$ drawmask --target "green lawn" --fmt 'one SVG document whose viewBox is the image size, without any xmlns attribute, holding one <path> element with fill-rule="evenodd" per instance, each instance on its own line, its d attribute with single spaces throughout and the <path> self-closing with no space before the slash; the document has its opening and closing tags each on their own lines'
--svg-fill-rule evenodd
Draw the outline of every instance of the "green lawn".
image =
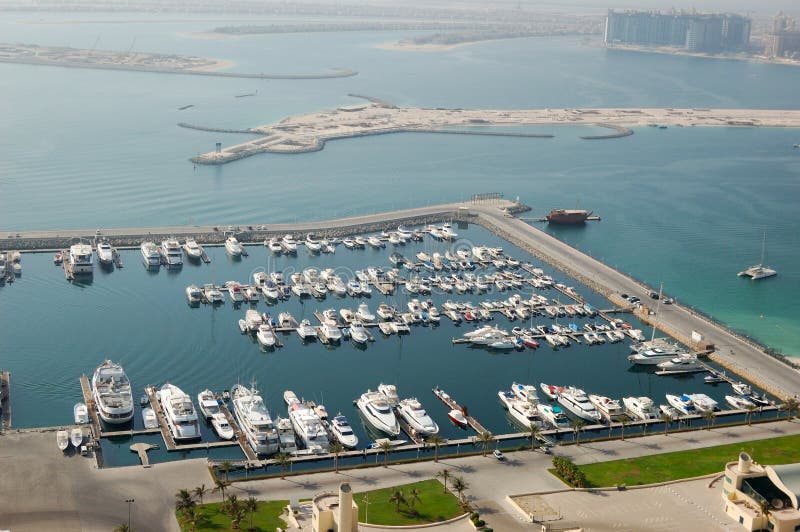
<svg viewBox="0 0 800 532">
<path fill-rule="evenodd" d="M 250 529 L 249 515 L 246 515 L 239 528 L 243 531 L 252 530 L 256 532 L 274 532 L 278 527 L 285 528 L 287 524 L 279 517 L 288 504 L 289 500 L 279 500 L 277 501 L 259 501 L 257 512 L 253 514 L 253 528 Z M 195 532 L 231 530 L 231 519 L 220 510 L 221 503 L 207 503 L 198 507 L 199 517 L 196 524 Z M 192 528 L 186 524 L 181 524 L 182 531 L 187 532 Z"/>
<path fill-rule="evenodd" d="M 744 442 L 713 447 L 634 458 L 579 466 L 580 470 L 585 473 L 588 487 L 604 487 L 622 484 L 631 485 L 647 484 L 704 475 L 722 471 L 726 462 L 737 460 L 739 451 L 747 451 L 755 461 L 766 465 L 800 462 L 800 435 L 795 435 L 756 441 Z"/>
<path fill-rule="evenodd" d="M 374 524 L 394 526 L 403 525 L 414 525 L 442 521 L 456 517 L 463 514 L 463 510 L 459 507 L 457 498 L 449 492 L 444 492 L 443 485 L 434 479 L 378 490 L 355 494 L 354 498 L 359 507 L 359 522 L 367 522 L 367 507 L 364 500 L 368 498 L 369 503 L 368 512 L 369 524 Z M 396 503 L 388 501 L 396 489 L 401 489 L 410 504 L 409 493 L 412 488 L 419 490 L 419 501 L 415 502 L 412 509 L 406 504 L 401 504 L 399 513 L 396 510 Z"/>
</svg>

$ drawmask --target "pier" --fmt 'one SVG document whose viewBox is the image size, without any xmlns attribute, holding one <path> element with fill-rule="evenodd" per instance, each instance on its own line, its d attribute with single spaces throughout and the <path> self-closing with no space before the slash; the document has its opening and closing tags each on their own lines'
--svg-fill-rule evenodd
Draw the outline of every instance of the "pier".
<svg viewBox="0 0 800 532">
<path fill-rule="evenodd" d="M 235 443 L 237 443 L 249 461 L 256 461 L 258 457 L 248 442 L 243 432 L 239 426 L 234 416 L 233 416 L 225 403 L 220 403 L 219 406 L 220 411 L 224 414 L 230 426 L 233 428 L 235 437 Z"/>
<path fill-rule="evenodd" d="M 470 416 L 465 406 L 460 405 L 442 389 L 436 386 L 432 391 L 437 398 L 438 398 L 447 406 L 452 410 L 458 410 L 463 413 L 469 426 L 479 434 L 490 432 L 472 416 Z"/>
<path fill-rule="evenodd" d="M 2 371 L 0 374 L 0 432 L 9 430 L 11 427 L 11 416 L 10 393 L 10 372 L 6 371 Z"/>
</svg>

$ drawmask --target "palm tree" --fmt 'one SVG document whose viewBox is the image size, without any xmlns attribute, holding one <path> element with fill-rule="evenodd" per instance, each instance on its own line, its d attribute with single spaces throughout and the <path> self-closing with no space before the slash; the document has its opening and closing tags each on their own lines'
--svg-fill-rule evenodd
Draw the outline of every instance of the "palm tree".
<svg viewBox="0 0 800 532">
<path fill-rule="evenodd" d="M 619 420 L 619 424 L 621 432 L 621 441 L 624 441 L 625 437 L 625 427 L 628 423 L 628 419 L 624 417 L 623 417 Z"/>
<path fill-rule="evenodd" d="M 175 503 L 175 508 L 176 512 L 181 513 L 186 509 L 195 506 L 195 503 L 189 490 L 185 489 L 180 489 L 175 495 L 176 500 Z"/>
<path fill-rule="evenodd" d="M 797 411 L 800 406 L 800 404 L 797 399 L 793 398 L 788 398 L 780 408 L 786 411 L 786 415 L 787 415 L 786 419 L 791 421 L 791 419 Z"/>
<path fill-rule="evenodd" d="M 203 500 L 204 496 L 207 492 L 208 491 L 204 484 L 201 484 L 201 485 L 197 487 L 193 490 L 194 496 L 198 499 L 201 506 L 203 505 Z"/>
<path fill-rule="evenodd" d="M 198 512 L 196 506 L 191 506 L 185 509 L 184 509 L 181 515 L 181 522 L 189 527 L 189 531 L 194 532 L 196 528 L 198 517 Z"/>
<path fill-rule="evenodd" d="M 540 426 L 533 422 L 528 426 L 528 431 L 530 435 L 531 441 L 531 450 L 533 450 L 539 446 L 537 438 L 538 438 L 541 432 Z"/>
<path fill-rule="evenodd" d="M 288 470 L 291 463 L 290 456 L 285 453 L 278 453 L 274 458 L 274 462 L 278 465 L 281 471 L 281 479 L 285 479 L 285 472 Z"/>
<path fill-rule="evenodd" d="M 664 435 L 667 435 L 668 433 L 669 426 L 672 421 L 672 417 L 669 413 L 665 412 L 663 412 L 660 417 L 661 420 L 664 424 Z"/>
<path fill-rule="evenodd" d="M 229 480 L 228 475 L 229 477 L 229 473 L 233 466 L 232 462 L 228 460 L 226 460 L 221 463 L 221 466 L 220 466 L 224 473 L 225 477 L 225 481 L 228 482 Z"/>
<path fill-rule="evenodd" d="M 400 505 L 406 503 L 406 500 L 402 490 L 400 489 L 395 489 L 392 495 L 389 499 L 389 502 L 394 502 L 396 506 L 395 509 L 398 514 L 400 510 Z"/>
<path fill-rule="evenodd" d="M 576 445 L 580 445 L 580 433 L 586 425 L 585 421 L 581 419 L 576 419 L 570 422 L 572 426 L 575 436 Z"/>
<path fill-rule="evenodd" d="M 225 500 L 225 489 L 231 484 L 224 480 L 214 477 L 215 487 L 212 491 L 217 491 L 221 492 L 222 502 L 226 501 Z"/>
<path fill-rule="evenodd" d="M 384 453 L 384 467 L 387 467 L 388 463 L 388 454 L 392 447 L 390 442 L 387 440 L 383 440 L 379 445 L 379 447 L 380 451 Z"/>
<path fill-rule="evenodd" d="M 442 436 L 438 434 L 433 434 L 427 438 L 426 442 L 434 446 L 434 452 L 435 450 L 434 458 L 434 462 L 438 464 L 438 453 L 440 445 L 445 441 Z"/>
<path fill-rule="evenodd" d="M 481 443 L 482 451 L 482 455 L 485 456 L 488 448 L 491 443 L 495 441 L 495 438 L 492 433 L 488 431 L 484 431 L 478 435 L 477 439 Z"/>
<path fill-rule="evenodd" d="M 417 488 L 413 488 L 409 490 L 407 501 L 408 506 L 413 510 L 415 502 L 421 502 L 420 492 Z"/>
<path fill-rule="evenodd" d="M 753 414 L 759 407 L 754 404 L 750 403 L 752 404 L 747 405 L 746 410 L 747 412 L 746 417 L 748 426 L 751 426 L 752 418 Z"/>
<path fill-rule="evenodd" d="M 442 470 L 436 473 L 436 477 L 438 478 L 442 478 L 444 487 L 444 491 L 446 494 L 447 490 L 447 485 L 448 479 L 450 475 L 449 470 L 445 469 Z"/>
<path fill-rule="evenodd" d="M 706 429 L 709 430 L 714 421 L 716 415 L 714 411 L 708 410 L 710 411 L 705 411 L 702 415 L 703 418 L 706 422 Z"/>
<path fill-rule="evenodd" d="M 226 513 L 231 519 L 231 528 L 235 529 L 239 529 L 239 524 L 243 518 L 243 514 L 244 512 L 242 503 L 238 499 L 237 494 L 231 494 L 224 504 L 224 509 Z"/>
<path fill-rule="evenodd" d="M 338 465 L 338 455 L 344 451 L 344 447 L 340 443 L 336 442 L 330 445 L 329 451 L 334 457 L 334 461 L 335 471 L 337 474 L 339 470 Z"/>
<path fill-rule="evenodd" d="M 243 506 L 243 510 L 249 514 L 249 529 L 252 530 L 253 528 L 253 517 L 254 513 L 258 510 L 258 501 L 251 495 L 244 501 Z"/>
<path fill-rule="evenodd" d="M 464 499 L 463 492 L 469 488 L 468 484 L 464 481 L 463 477 L 458 476 L 453 478 L 452 484 L 452 488 L 458 493 L 459 498 L 463 503 Z"/>
<path fill-rule="evenodd" d="M 113 532 L 134 532 L 132 528 L 131 529 L 127 523 L 122 523 L 115 528 L 114 528 Z"/>
</svg>

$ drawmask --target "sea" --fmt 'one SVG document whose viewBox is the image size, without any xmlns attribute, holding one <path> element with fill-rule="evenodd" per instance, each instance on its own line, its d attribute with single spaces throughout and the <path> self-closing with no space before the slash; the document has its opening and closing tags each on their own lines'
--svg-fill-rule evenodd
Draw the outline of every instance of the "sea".
<svg viewBox="0 0 800 532">
<path fill-rule="evenodd" d="M 488 108 L 657 107 L 796 109 L 800 69 L 782 65 L 605 50 L 594 40 L 570 37 L 502 40 L 425 53 L 381 48 L 414 32 L 356 32 L 220 37 L 207 32 L 231 21 L 116 14 L 27 13 L 0 13 L 0 28 L 5 42 L 198 55 L 231 61 L 230 71 L 301 74 L 321 73 L 337 67 L 358 70 L 355 77 L 313 80 L 260 80 L 0 64 L 3 126 L 0 130 L 0 237 L 36 229 L 138 227 L 186 224 L 263 224 L 323 219 L 467 199 L 474 193 L 497 192 L 531 205 L 530 223 L 621 270 L 770 347 L 791 356 L 799 356 L 800 232 L 795 206 L 800 192 L 800 131 L 776 128 L 637 128 L 633 137 L 589 142 L 578 138 L 592 128 L 565 126 L 529 128 L 556 135 L 553 139 L 486 137 L 408 133 L 329 142 L 321 152 L 298 155 L 263 154 L 222 166 L 194 166 L 189 157 L 249 137 L 184 129 L 177 122 L 224 128 L 244 128 L 278 121 L 285 117 L 359 102 L 348 93 L 379 97 L 400 106 Z M 212 251 L 212 264 L 152 275 L 142 269 L 137 251 L 124 252 L 125 269 L 98 273 L 90 284 L 68 284 L 48 254 L 24 255 L 22 278 L 0 289 L 0 368 L 12 371 L 13 426 L 28 427 L 68 423 L 80 394 L 78 379 L 106 358 L 122 361 L 137 388 L 172 381 L 192 394 L 255 379 L 275 410 L 286 387 L 357 419 L 352 400 L 381 381 L 395 381 L 403 395 L 418 395 L 444 426 L 446 419 L 429 389 L 442 384 L 492 430 L 506 430 L 495 392 L 513 380 L 577 384 L 604 394 L 662 393 L 687 389 L 686 381 L 667 380 L 629 370 L 624 345 L 495 355 L 450 344 L 462 329 L 449 325 L 416 331 L 406 338 L 379 339 L 363 352 L 348 345 L 332 350 L 292 341 L 276 353 L 264 354 L 235 327 L 243 309 L 188 309 L 182 289 L 190 283 L 245 281 L 257 267 L 267 267 L 266 249 L 257 248 L 241 263 L 229 262 L 220 248 Z M 388 266 L 388 253 L 339 251 L 334 257 L 300 257 L 279 267 Z M 602 219 L 579 227 L 553 227 L 533 221 L 554 208 L 589 208 Z M 763 241 L 766 263 L 780 272 L 776 278 L 751 283 L 735 273 L 760 261 Z M 512 247 L 477 227 L 459 231 L 472 241 Z M 356 302 L 289 303 L 296 314 Z"/>
</svg>

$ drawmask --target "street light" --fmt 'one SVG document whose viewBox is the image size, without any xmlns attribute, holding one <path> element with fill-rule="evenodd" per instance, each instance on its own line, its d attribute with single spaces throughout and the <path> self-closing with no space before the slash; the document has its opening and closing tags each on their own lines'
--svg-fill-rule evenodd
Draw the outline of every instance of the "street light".
<svg viewBox="0 0 800 532">
<path fill-rule="evenodd" d="M 125 502 L 128 503 L 128 529 L 132 531 L 132 504 L 136 501 L 132 498 L 130 499 L 126 499 Z"/>
</svg>

